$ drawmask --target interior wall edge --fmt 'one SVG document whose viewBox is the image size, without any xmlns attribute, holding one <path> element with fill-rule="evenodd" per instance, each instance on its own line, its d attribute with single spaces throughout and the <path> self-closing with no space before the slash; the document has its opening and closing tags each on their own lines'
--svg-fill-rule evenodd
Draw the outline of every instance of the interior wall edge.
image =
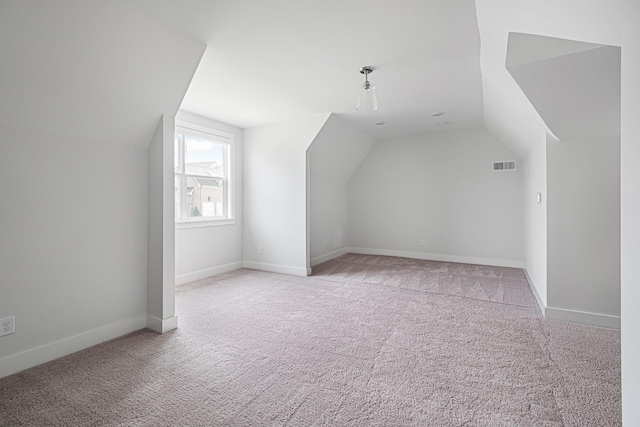
<svg viewBox="0 0 640 427">
<path fill-rule="evenodd" d="M 540 295 L 535 284 L 535 282 L 526 267 L 524 267 L 523 270 L 528 283 L 536 300 L 544 317 L 546 309 L 546 305 L 544 301 Z"/>
</svg>

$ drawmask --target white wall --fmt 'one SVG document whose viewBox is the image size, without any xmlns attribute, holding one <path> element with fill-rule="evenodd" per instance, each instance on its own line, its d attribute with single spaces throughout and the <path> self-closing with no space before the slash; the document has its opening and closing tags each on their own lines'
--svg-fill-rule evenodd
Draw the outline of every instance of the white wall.
<svg viewBox="0 0 640 427">
<path fill-rule="evenodd" d="M 73 137 L 69 134 L 23 130 L 0 126 L 0 219 L 0 317 L 15 316 L 17 333 L 0 338 L 0 377 L 4 376 L 134 330 L 145 327 L 147 306 L 147 149 Z"/>
<path fill-rule="evenodd" d="M 177 318 L 175 314 L 175 248 L 174 225 L 174 180 L 173 175 L 174 161 L 174 118 L 164 115 L 160 119 L 148 150 L 148 260 L 147 295 L 147 327 L 162 333 L 175 329 L 177 325 Z"/>
<path fill-rule="evenodd" d="M 0 2 L 0 172 L 0 317 L 16 315 L 16 334 L 0 338 L 0 376 L 76 351 L 146 326 L 147 308 L 148 214 L 148 148 L 162 114 L 175 115 L 206 46 L 151 18 L 125 2 L 90 2 L 63 0 L 54 3 L 26 0 L 18 2 Z"/>
<path fill-rule="evenodd" d="M 549 141 L 547 145 L 548 215 L 548 308 L 546 313 L 548 317 L 591 323 L 582 313 L 596 314 L 614 323 L 603 326 L 618 326 L 620 310 L 620 145 L 618 136 L 572 141 Z M 566 317 L 578 314 L 585 319 Z"/>
<path fill-rule="evenodd" d="M 622 47 L 622 82 L 621 191 L 621 269 L 622 323 L 621 327 L 622 341 L 622 401 L 623 423 L 629 426 L 640 425 L 640 409 L 637 404 L 640 400 L 640 356 L 640 311 L 637 306 L 640 302 L 640 276 L 638 268 L 640 257 L 640 167 L 640 111 L 640 15 L 637 15 L 633 22 L 624 33 Z"/>
<path fill-rule="evenodd" d="M 542 310 L 546 309 L 547 301 L 547 175 L 546 149 L 547 143 L 544 136 L 540 135 L 540 140 L 532 146 L 523 162 L 523 206 L 524 220 L 523 224 L 524 238 L 523 246 L 524 252 L 524 268 L 535 295 Z M 542 203 L 538 203 L 538 193 L 542 193 Z M 551 135 L 547 134 L 546 139 L 554 139 Z"/>
<path fill-rule="evenodd" d="M 348 213 L 349 179 L 354 171 L 375 143 L 375 139 L 346 123 L 333 114 L 327 121 L 307 151 L 308 159 L 307 164 L 310 174 L 310 188 L 308 196 L 310 200 L 309 218 L 310 222 L 310 254 L 312 266 L 345 253 L 349 243 L 349 218 Z M 335 245 L 334 236 L 335 230 L 342 230 L 342 245 Z"/>
<path fill-rule="evenodd" d="M 492 172 L 493 161 L 515 160 L 515 156 L 485 129 L 478 129 L 425 135 L 381 141 L 376 144 L 353 175 L 350 182 L 350 243 L 354 250 L 436 259 L 495 265 L 522 266 L 522 174 L 520 170 L 508 172 Z M 419 243 L 422 238 L 426 241 L 423 247 Z"/>
<path fill-rule="evenodd" d="M 306 150 L 329 117 L 326 113 L 286 122 L 246 129 L 244 133 L 244 167 L 243 172 L 244 200 L 243 263 L 245 267 L 307 276 L 309 269 L 309 257 L 307 243 L 307 183 Z M 258 250 L 263 247 L 263 254 Z"/>
<path fill-rule="evenodd" d="M 179 112 L 175 119 L 223 131 L 234 135 L 232 182 L 235 197 L 233 201 L 234 223 L 222 225 L 182 228 L 178 225 L 175 230 L 175 266 L 176 284 L 180 284 L 228 271 L 242 267 L 243 190 L 242 179 L 243 137 L 242 130 L 235 127 L 206 118 L 185 112 Z"/>
</svg>

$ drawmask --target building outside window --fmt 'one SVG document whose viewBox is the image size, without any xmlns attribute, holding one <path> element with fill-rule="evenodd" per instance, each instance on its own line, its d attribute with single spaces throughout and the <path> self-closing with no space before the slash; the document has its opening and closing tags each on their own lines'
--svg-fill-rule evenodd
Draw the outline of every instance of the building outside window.
<svg viewBox="0 0 640 427">
<path fill-rule="evenodd" d="M 200 126 L 179 123 L 176 127 L 174 142 L 175 200 L 175 216 L 176 222 L 211 220 L 224 220 L 232 218 L 231 200 L 232 200 L 230 177 L 231 158 L 233 146 L 233 135 L 213 129 L 206 129 Z"/>
</svg>

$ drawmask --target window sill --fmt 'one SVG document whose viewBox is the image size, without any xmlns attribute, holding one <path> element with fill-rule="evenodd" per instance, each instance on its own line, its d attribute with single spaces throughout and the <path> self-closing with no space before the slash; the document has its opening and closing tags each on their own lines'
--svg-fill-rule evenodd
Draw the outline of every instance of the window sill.
<svg viewBox="0 0 640 427">
<path fill-rule="evenodd" d="M 229 225 L 235 225 L 236 219 L 222 219 L 204 220 L 200 219 L 198 220 L 189 220 L 185 221 L 175 222 L 175 230 L 182 229 L 208 227 L 222 226 Z"/>
</svg>

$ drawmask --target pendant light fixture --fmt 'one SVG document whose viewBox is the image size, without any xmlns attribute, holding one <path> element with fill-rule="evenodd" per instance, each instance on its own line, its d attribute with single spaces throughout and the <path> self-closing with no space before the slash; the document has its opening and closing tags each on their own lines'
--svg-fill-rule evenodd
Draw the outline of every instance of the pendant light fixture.
<svg viewBox="0 0 640 427">
<path fill-rule="evenodd" d="M 359 94 L 357 102 L 356 111 L 367 112 L 374 111 L 378 109 L 378 105 L 375 88 L 368 80 L 368 75 L 373 72 L 373 67 L 369 66 L 365 66 L 360 69 L 360 73 L 365 75 L 365 81 L 363 86 Z"/>
</svg>

